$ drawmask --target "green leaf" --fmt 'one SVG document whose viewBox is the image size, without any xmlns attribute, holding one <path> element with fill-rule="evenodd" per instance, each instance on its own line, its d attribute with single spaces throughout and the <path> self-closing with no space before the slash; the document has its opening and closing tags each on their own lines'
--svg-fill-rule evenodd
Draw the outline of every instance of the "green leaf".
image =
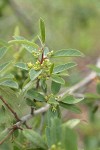
<svg viewBox="0 0 100 150">
<path fill-rule="evenodd" d="M 64 79 L 60 77 L 57 75 L 53 75 L 51 76 L 52 80 L 53 81 L 60 84 L 65 84 L 65 83 Z"/>
<path fill-rule="evenodd" d="M 64 128 L 65 127 L 68 127 L 73 128 L 80 123 L 80 119 L 73 119 L 69 120 L 67 122 L 63 123 Z"/>
<path fill-rule="evenodd" d="M 7 114 L 5 107 L 4 108 L 3 104 L 0 103 L 0 124 L 5 122 L 5 119 L 7 122 L 6 116 L 7 118 L 6 114 L 7 116 L 6 112 Z M 0 101 L 1 103 L 1 98 Z M 0 126 L 1 128 L 1 124 Z"/>
<path fill-rule="evenodd" d="M 71 95 L 67 95 L 65 98 L 65 95 L 63 99 L 63 96 L 60 101 L 67 104 L 75 104 L 83 100 L 85 98 L 83 97 L 79 98 L 75 98 Z"/>
<path fill-rule="evenodd" d="M 15 100 L 17 103 L 17 97 L 16 92 L 11 89 L 11 88 L 3 86 L 0 86 L 0 95 L 3 95 L 5 99 L 8 99 L 11 104 L 13 100 L 14 104 L 15 106 Z"/>
<path fill-rule="evenodd" d="M 41 83 L 41 87 L 44 93 L 48 92 L 47 91 L 47 87 L 46 80 L 45 79 L 41 79 L 40 81 Z"/>
<path fill-rule="evenodd" d="M 28 68 L 27 64 L 22 62 L 19 62 L 14 65 L 15 66 L 22 69 L 27 70 L 28 70 Z"/>
<path fill-rule="evenodd" d="M 29 90 L 27 93 L 27 97 L 33 100 L 34 99 L 41 102 L 45 102 L 45 100 L 44 96 L 35 90 L 33 89 Z"/>
<path fill-rule="evenodd" d="M 2 82 L 0 82 L 0 86 L 1 85 L 13 88 L 18 89 L 18 83 L 14 81 L 9 79 L 10 80 L 6 80 Z"/>
<path fill-rule="evenodd" d="M 69 62 L 69 63 L 57 66 L 54 68 L 53 73 L 59 73 L 66 70 L 76 66 L 77 64 L 73 62 Z"/>
<path fill-rule="evenodd" d="M 61 84 L 60 84 L 56 82 L 52 81 L 51 86 L 51 90 L 53 94 L 57 94 L 59 91 L 61 87 Z"/>
<path fill-rule="evenodd" d="M 100 73 L 100 68 L 94 65 L 89 65 L 89 69 L 90 68 L 97 73 Z"/>
<path fill-rule="evenodd" d="M 24 44 L 23 43 L 23 47 L 30 53 L 38 51 L 37 50 L 35 47 Z"/>
<path fill-rule="evenodd" d="M 58 104 L 56 107 L 56 111 L 52 111 L 52 105 L 47 112 L 47 122 L 48 126 L 51 126 L 51 121 L 55 118 L 60 118 L 61 117 L 60 114 L 61 116 L 60 111 Z"/>
<path fill-rule="evenodd" d="M 14 77 L 14 75 L 12 74 L 7 74 L 3 75 L 3 78 L 9 78 L 13 79 Z"/>
<path fill-rule="evenodd" d="M 0 65 L 0 72 L 3 71 L 7 66 L 8 68 L 8 66 L 11 62 L 12 61 L 8 62 L 7 62 Z"/>
<path fill-rule="evenodd" d="M 15 136 L 13 137 L 18 137 L 19 133 L 19 130 L 15 130 L 13 134 Z"/>
<path fill-rule="evenodd" d="M 12 44 L 22 44 L 23 45 L 24 44 L 28 46 L 31 46 L 36 49 L 37 47 L 38 49 L 38 45 L 34 43 L 27 40 L 22 39 L 24 40 L 20 39 L 18 40 L 12 40 L 7 43 Z"/>
<path fill-rule="evenodd" d="M 77 141 L 77 137 L 75 132 L 73 132 L 75 131 L 67 127 L 66 127 L 64 128 L 63 129 L 63 133 L 62 131 L 63 135 L 61 140 L 62 146 L 63 144 L 64 149 L 69 150 L 78 150 L 77 145 L 78 145 Z"/>
<path fill-rule="evenodd" d="M 96 88 L 98 94 L 100 94 L 100 82 L 98 82 Z"/>
<path fill-rule="evenodd" d="M 100 99 L 100 95 L 93 93 L 87 93 L 83 96 L 85 96 L 85 98 L 92 99 Z"/>
<path fill-rule="evenodd" d="M 0 39 L 0 46 L 3 46 L 1 47 L 5 46 L 4 47 L 9 45 L 8 44 L 6 41 Z"/>
<path fill-rule="evenodd" d="M 37 71 L 32 68 L 29 73 L 31 81 L 35 80 L 40 74 L 41 74 L 42 70 Z"/>
<path fill-rule="evenodd" d="M 20 150 L 20 148 L 15 145 L 14 147 L 13 145 L 13 150 Z"/>
<path fill-rule="evenodd" d="M 7 47 L 1 47 L 0 50 L 0 59 L 5 55 L 8 49 Z"/>
<path fill-rule="evenodd" d="M 44 57 L 47 57 L 47 55 L 49 52 L 49 51 L 48 47 L 44 47 Z"/>
<path fill-rule="evenodd" d="M 40 19 L 40 25 L 41 37 L 43 43 L 45 43 L 45 27 L 44 20 L 42 19 Z"/>
<path fill-rule="evenodd" d="M 54 97 L 51 97 L 48 101 L 49 104 L 55 105 L 59 105 L 59 104 L 55 99 Z"/>
<path fill-rule="evenodd" d="M 54 67 L 54 63 L 53 63 L 50 68 L 50 74 L 52 74 Z"/>
<path fill-rule="evenodd" d="M 26 102 L 28 106 L 32 106 L 32 107 L 36 108 L 36 106 L 33 100 L 31 100 L 27 98 L 26 101 Z"/>
<path fill-rule="evenodd" d="M 83 57 L 85 55 L 83 53 L 78 50 L 74 49 L 62 49 L 64 50 L 59 50 L 54 53 L 53 57 L 70 57 L 79 56 Z"/>
<path fill-rule="evenodd" d="M 69 110 L 76 113 L 81 113 L 81 111 L 76 105 L 72 104 L 68 104 L 61 102 L 59 102 L 60 106 Z"/>
<path fill-rule="evenodd" d="M 25 40 L 25 38 L 21 36 L 14 36 L 12 37 L 16 40 Z"/>
<path fill-rule="evenodd" d="M 85 101 L 84 99 L 85 104 L 91 104 L 100 99 L 100 95 L 99 94 L 91 93 L 87 93 L 84 95 Z"/>
<path fill-rule="evenodd" d="M 55 117 L 53 118 L 49 117 L 50 120 L 51 118 L 51 124 L 48 125 L 48 127 L 46 127 L 46 138 L 48 146 L 50 147 L 54 144 L 57 145 L 61 140 L 61 134 L 62 136 L 61 132 L 62 134 L 61 121 L 59 118 Z"/>
<path fill-rule="evenodd" d="M 44 139 L 42 139 L 42 136 L 41 136 L 36 132 L 32 130 L 26 129 L 24 131 L 23 129 L 23 134 L 27 139 L 28 141 L 34 143 L 32 144 L 38 146 L 38 148 L 44 148 L 42 149 L 47 150 L 47 146 L 45 142 L 44 143 Z"/>
</svg>

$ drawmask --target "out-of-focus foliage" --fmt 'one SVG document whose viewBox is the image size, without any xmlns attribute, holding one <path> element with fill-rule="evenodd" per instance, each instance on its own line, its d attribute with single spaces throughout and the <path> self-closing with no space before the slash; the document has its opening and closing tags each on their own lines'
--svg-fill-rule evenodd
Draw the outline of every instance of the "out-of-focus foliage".
<svg viewBox="0 0 100 150">
<path fill-rule="evenodd" d="M 1 35 L 0 33 L 0 38 L 6 38 L 8 39 L 12 33 L 16 25 L 20 26 L 22 34 L 31 36 L 36 35 L 38 19 L 42 16 L 46 23 L 47 29 L 47 40 L 46 42 L 49 46 L 50 47 L 55 49 L 68 47 L 80 49 L 83 51 L 93 51 L 98 50 L 99 44 L 99 34 L 100 18 L 99 20 L 100 14 L 100 4 L 99 0 L 91 0 L 91 2 L 88 0 L 57 0 L 58 1 L 50 0 L 47 1 L 43 0 L 30 0 L 32 1 L 24 0 L 1 0 L 0 3 L 0 17 L 0 29 Z M 54 33 L 53 35 L 50 33 Z"/>
</svg>

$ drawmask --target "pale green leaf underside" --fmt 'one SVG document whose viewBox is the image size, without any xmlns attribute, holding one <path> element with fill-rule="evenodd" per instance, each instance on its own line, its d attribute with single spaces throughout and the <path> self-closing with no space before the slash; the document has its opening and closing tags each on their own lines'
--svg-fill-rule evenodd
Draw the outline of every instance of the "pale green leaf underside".
<svg viewBox="0 0 100 150">
<path fill-rule="evenodd" d="M 6 80 L 2 82 L 1 81 L 0 85 L 6 86 L 12 88 L 18 89 L 18 83 L 12 80 Z"/>
<path fill-rule="evenodd" d="M 1 74 L 0 78 L 5 78 L 3 79 L 8 78 L 12 78 L 10 79 L 14 78 L 14 75 L 12 74 L 6 74 L 2 76 Z"/>
<path fill-rule="evenodd" d="M 85 55 L 83 53 L 78 50 L 72 49 L 62 49 L 64 50 L 59 50 L 54 53 L 53 57 L 70 57 L 79 56 L 83 57 Z"/>
<path fill-rule="evenodd" d="M 7 43 L 12 44 L 24 44 L 28 46 L 33 46 L 33 48 L 38 48 L 38 45 L 34 43 L 27 40 L 12 40 Z"/>
<path fill-rule="evenodd" d="M 23 37 L 19 36 L 14 36 L 14 39 L 17 40 L 22 41 L 22 44 L 25 49 L 29 52 L 32 53 L 34 50 L 35 52 L 37 47 L 38 49 L 38 47 L 39 46 L 34 43 L 27 40 Z M 27 41 L 25 45 L 25 41 L 24 43 L 23 45 L 23 40 L 26 41 Z M 29 43 L 28 44 L 28 42 L 29 42 Z"/>
<path fill-rule="evenodd" d="M 47 55 L 49 52 L 49 51 L 48 47 L 44 47 L 44 57 L 47 57 Z"/>
<path fill-rule="evenodd" d="M 19 62 L 14 65 L 15 66 L 22 69 L 27 70 L 28 70 L 28 68 L 27 64 L 22 62 Z"/>
<path fill-rule="evenodd" d="M 31 69 L 29 73 L 31 81 L 35 80 L 40 74 L 41 74 L 42 70 L 37 71 L 33 69 Z"/>
<path fill-rule="evenodd" d="M 5 55 L 8 49 L 7 47 L 4 47 L 0 48 L 0 59 Z"/>
<path fill-rule="evenodd" d="M 11 74 L 7 75 L 4 75 L 0 76 L 0 82 L 4 82 L 5 80 L 9 80 L 10 78 L 10 80 L 14 78 L 15 77 Z"/>
<path fill-rule="evenodd" d="M 36 52 L 37 49 L 35 47 L 24 44 L 23 45 L 23 46 L 29 53 Z"/>
<path fill-rule="evenodd" d="M 11 62 L 7 62 L 2 64 L 0 66 L 0 72 L 4 70 Z"/>
<path fill-rule="evenodd" d="M 71 62 L 61 65 L 55 67 L 53 71 L 55 73 L 59 73 L 66 70 L 76 66 L 77 64 L 73 62 Z"/>
</svg>

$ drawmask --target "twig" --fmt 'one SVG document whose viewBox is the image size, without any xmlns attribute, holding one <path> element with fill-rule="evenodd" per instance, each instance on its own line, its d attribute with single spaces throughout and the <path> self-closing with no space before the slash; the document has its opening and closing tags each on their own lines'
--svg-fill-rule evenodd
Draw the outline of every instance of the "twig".
<svg viewBox="0 0 100 150">
<path fill-rule="evenodd" d="M 27 115 L 22 117 L 20 120 L 21 121 L 19 121 L 14 125 L 19 126 L 29 120 L 34 116 L 39 114 L 42 113 L 46 112 L 49 108 L 49 104 L 46 104 L 45 106 L 39 109 L 34 111 L 34 115 L 30 114 Z"/>
<path fill-rule="evenodd" d="M 34 115 L 34 107 L 31 107 L 31 115 Z"/>
<path fill-rule="evenodd" d="M 97 75 L 96 72 L 92 71 L 90 74 L 81 81 L 70 88 L 58 96 L 60 96 L 61 97 L 68 93 L 72 93 L 76 91 L 82 87 L 83 87 L 88 84 L 94 79 L 95 79 Z M 99 69 L 100 67 L 100 57 L 97 61 L 96 65 Z"/>
<path fill-rule="evenodd" d="M 2 101 L 10 111 L 14 116 L 15 117 L 17 121 L 21 121 L 20 120 L 17 114 L 10 106 L 3 98 L 1 95 L 0 98 Z"/>
<path fill-rule="evenodd" d="M 32 129 L 32 127 L 30 127 L 25 121 L 24 125 L 25 125 L 27 129 Z"/>
</svg>

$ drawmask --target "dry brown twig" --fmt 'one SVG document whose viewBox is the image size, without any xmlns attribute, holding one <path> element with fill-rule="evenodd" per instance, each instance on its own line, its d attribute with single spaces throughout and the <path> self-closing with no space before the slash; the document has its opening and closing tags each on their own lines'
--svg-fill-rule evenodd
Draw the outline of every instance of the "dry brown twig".
<svg viewBox="0 0 100 150">
<path fill-rule="evenodd" d="M 10 111 L 14 116 L 15 117 L 17 121 L 21 121 L 20 120 L 17 114 L 11 107 L 3 98 L 1 95 L 0 98 L 4 104 Z"/>
</svg>

